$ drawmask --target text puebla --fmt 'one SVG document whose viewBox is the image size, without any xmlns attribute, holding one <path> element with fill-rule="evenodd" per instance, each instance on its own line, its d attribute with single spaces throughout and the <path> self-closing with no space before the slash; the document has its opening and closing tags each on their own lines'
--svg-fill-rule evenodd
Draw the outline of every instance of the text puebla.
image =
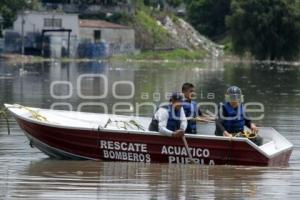
<svg viewBox="0 0 300 200">
<path fill-rule="evenodd" d="M 158 161 L 151 159 L 151 152 L 155 152 L 156 155 L 158 151 L 151 151 L 150 145 L 144 143 L 124 142 L 105 140 L 100 140 L 100 148 L 102 151 L 102 156 L 104 159 L 115 160 L 129 161 L 136 162 L 144 162 L 149 163 L 154 162 L 158 162 Z M 188 153 L 185 147 L 181 146 L 174 146 L 164 145 L 160 147 L 160 154 L 166 159 L 167 157 L 167 162 L 172 163 L 189 163 Z M 215 164 L 214 160 L 210 159 L 210 150 L 206 148 L 189 148 L 189 152 L 190 151 L 194 159 L 197 164 L 206 165 L 213 165 Z"/>
</svg>

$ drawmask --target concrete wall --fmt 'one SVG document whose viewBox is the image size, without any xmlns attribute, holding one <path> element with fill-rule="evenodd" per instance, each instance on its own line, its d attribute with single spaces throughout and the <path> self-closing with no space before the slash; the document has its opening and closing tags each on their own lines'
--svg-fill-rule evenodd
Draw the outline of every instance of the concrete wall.
<svg viewBox="0 0 300 200">
<path fill-rule="evenodd" d="M 134 51 L 135 49 L 135 34 L 134 30 L 130 29 L 110 29 L 84 28 L 80 28 L 80 37 L 82 41 L 86 41 L 94 43 L 95 42 L 94 37 L 94 31 L 97 30 L 101 30 L 101 42 L 107 43 L 109 45 L 110 55 L 114 54 L 125 53 L 130 53 Z"/>
<path fill-rule="evenodd" d="M 78 37 L 79 33 L 79 23 L 78 16 L 77 14 L 73 14 L 55 13 L 56 12 L 50 13 L 44 13 L 34 12 L 26 13 L 25 11 L 24 16 L 25 23 L 24 26 L 24 34 L 26 35 L 27 32 L 39 32 L 41 33 L 43 29 L 60 29 L 57 27 L 45 27 L 44 24 L 44 20 L 45 18 L 52 19 L 62 19 L 62 23 L 61 28 L 67 29 L 71 29 L 72 30 L 71 35 L 74 36 Z M 13 30 L 21 34 L 22 26 L 22 16 L 23 15 L 19 14 L 16 21 L 15 21 L 13 26 Z M 49 34 L 56 35 L 65 35 L 68 33 L 47 33 L 49 36 Z"/>
<path fill-rule="evenodd" d="M 101 35 L 104 40 L 109 43 L 113 43 L 117 41 L 120 43 L 127 43 L 134 44 L 134 39 L 135 41 L 134 34 L 134 30 L 130 29 L 103 29 L 102 31 L 102 35 Z"/>
<path fill-rule="evenodd" d="M 112 43 L 118 42 L 123 43 L 133 43 L 134 45 L 135 39 L 134 34 L 134 30 L 130 29 L 109 29 L 85 28 L 80 28 L 80 38 L 86 40 L 84 39 L 91 41 L 91 42 L 95 42 L 94 39 L 94 31 L 97 30 L 101 30 L 101 39 L 103 42 Z"/>
<path fill-rule="evenodd" d="M 80 28 L 80 40 L 84 41 L 93 42 L 94 42 L 94 30 L 99 30 L 101 29 L 84 28 Z"/>
</svg>

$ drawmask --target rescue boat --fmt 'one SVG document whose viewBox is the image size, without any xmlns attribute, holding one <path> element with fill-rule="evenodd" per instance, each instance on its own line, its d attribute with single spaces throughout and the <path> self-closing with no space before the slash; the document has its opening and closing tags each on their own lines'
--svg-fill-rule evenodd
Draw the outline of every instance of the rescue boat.
<svg viewBox="0 0 300 200">
<path fill-rule="evenodd" d="M 194 163 L 201 165 L 239 165 L 262 166 L 287 166 L 294 146 L 284 137 L 274 129 L 269 127 L 259 127 L 259 134 L 264 138 L 264 145 L 258 146 L 247 138 L 235 137 L 230 138 L 214 135 L 214 124 L 201 124 L 199 130 L 199 134 L 185 134 L 189 149 L 186 148 L 182 139 L 162 135 L 157 132 L 148 131 L 147 129 L 151 121 L 151 117 L 129 116 L 69 111 L 35 108 L 18 105 L 5 104 L 5 106 L 14 117 L 20 127 L 24 132 L 28 139 L 31 145 L 35 147 L 52 158 L 61 159 L 84 159 L 110 161 L 126 161 L 152 163 L 180 163 L 185 164 L 190 163 L 189 155 L 193 157 Z"/>
</svg>

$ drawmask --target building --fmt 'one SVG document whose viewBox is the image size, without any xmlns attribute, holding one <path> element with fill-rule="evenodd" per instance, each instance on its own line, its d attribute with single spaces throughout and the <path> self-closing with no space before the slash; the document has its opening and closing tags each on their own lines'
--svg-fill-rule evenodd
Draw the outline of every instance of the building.
<svg viewBox="0 0 300 200">
<path fill-rule="evenodd" d="M 26 11 L 26 12 L 19 14 L 13 25 L 13 30 L 5 30 L 5 46 L 5 51 L 11 53 L 23 53 L 31 55 L 40 55 L 48 57 L 56 57 L 69 56 L 74 57 L 78 56 L 83 57 L 100 57 L 123 53 L 129 53 L 134 51 L 134 30 L 128 27 L 99 20 L 79 20 L 78 14 L 69 14 L 58 12 L 46 12 Z"/>
<path fill-rule="evenodd" d="M 105 44 L 107 49 L 106 55 L 111 55 L 128 53 L 132 53 L 135 49 L 135 34 L 134 30 L 126 26 L 116 24 L 101 20 L 79 20 L 80 34 L 80 38 L 82 42 L 97 44 Z"/>
<path fill-rule="evenodd" d="M 76 54 L 75 48 L 77 39 L 79 38 L 79 28 L 78 26 L 79 22 L 77 14 L 68 14 L 56 12 L 46 12 L 26 11 L 19 14 L 16 20 L 13 25 L 13 30 L 5 30 L 5 51 L 11 53 L 23 53 L 31 55 L 41 55 L 51 57 L 58 57 L 72 55 L 70 56 L 75 56 Z"/>
<path fill-rule="evenodd" d="M 22 20 L 24 20 L 24 27 L 23 25 L 25 35 L 32 32 L 40 32 L 40 33 L 44 30 L 58 30 L 58 32 L 55 32 L 50 34 L 53 35 L 61 35 L 63 34 L 59 32 L 61 29 L 71 30 L 71 36 L 78 37 L 79 35 L 79 28 L 78 26 L 79 22 L 78 15 L 76 14 L 68 14 L 56 12 L 39 12 L 32 11 L 28 12 L 24 12 L 23 14 L 19 14 L 16 20 L 13 25 L 13 30 L 21 34 L 22 30 Z"/>
</svg>

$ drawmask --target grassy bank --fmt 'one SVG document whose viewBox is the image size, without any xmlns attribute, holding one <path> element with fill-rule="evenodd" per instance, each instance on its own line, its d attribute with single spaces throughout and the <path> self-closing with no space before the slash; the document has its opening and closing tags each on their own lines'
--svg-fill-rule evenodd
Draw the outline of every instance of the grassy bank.
<svg viewBox="0 0 300 200">
<path fill-rule="evenodd" d="M 137 8 L 135 12 L 131 14 L 125 13 L 116 13 L 111 16 L 107 17 L 105 14 L 81 15 L 80 18 L 85 19 L 100 19 L 127 26 L 135 30 L 135 38 L 136 48 L 144 50 L 145 49 L 168 48 L 176 46 L 176 44 L 169 33 L 157 22 L 159 18 L 162 18 L 168 14 L 161 11 L 154 11 L 142 4 L 137 6 Z"/>
<path fill-rule="evenodd" d="M 97 61 L 100 59 L 96 58 L 89 58 L 91 59 L 85 58 L 70 58 L 66 57 L 56 58 L 47 58 L 39 56 L 32 56 L 16 54 L 0 54 L 0 60 L 11 63 L 31 63 L 50 62 L 56 61 L 63 62 L 84 62 Z"/>
<path fill-rule="evenodd" d="M 46 62 L 50 62 L 56 60 L 56 61 L 65 62 L 77 61 L 78 62 L 87 62 L 97 60 L 112 60 L 124 61 L 128 60 L 137 61 L 163 61 L 165 60 L 177 62 L 186 61 L 201 60 L 206 57 L 206 52 L 202 51 L 190 51 L 183 49 L 177 49 L 171 50 L 144 51 L 140 53 L 136 54 L 122 55 L 115 55 L 108 59 L 106 58 L 89 58 L 91 59 L 85 58 L 45 58 L 38 56 L 24 56 L 17 54 L 4 54 L 0 55 L 0 59 L 2 59 L 8 62 L 23 62 L 27 63 Z"/>
<path fill-rule="evenodd" d="M 206 54 L 204 51 L 191 51 L 183 49 L 174 49 L 176 50 L 160 51 L 162 50 L 154 51 L 144 51 L 138 54 L 134 54 L 118 56 L 115 56 L 114 59 L 127 60 L 125 59 L 138 60 L 170 60 L 174 61 L 191 60 L 200 60 L 204 58 L 205 58 Z"/>
<path fill-rule="evenodd" d="M 155 18 L 144 11 L 138 11 L 134 18 L 134 22 L 132 26 L 136 33 L 136 37 L 137 47 L 140 49 L 148 49 L 163 48 L 167 48 L 171 46 L 172 46 L 172 42 L 171 37 L 167 31 L 157 24 L 157 22 Z"/>
</svg>

